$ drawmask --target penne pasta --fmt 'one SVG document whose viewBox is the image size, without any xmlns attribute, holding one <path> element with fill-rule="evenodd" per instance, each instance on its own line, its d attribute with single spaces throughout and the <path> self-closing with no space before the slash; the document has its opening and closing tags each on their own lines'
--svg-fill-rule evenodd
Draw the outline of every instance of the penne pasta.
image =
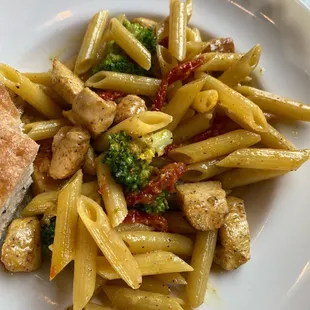
<svg viewBox="0 0 310 310">
<path fill-rule="evenodd" d="M 30 81 L 34 83 L 43 85 L 47 86 L 51 86 L 51 72 L 45 72 L 31 73 L 27 72 L 22 74 L 30 80 Z"/>
<path fill-rule="evenodd" d="M 177 234 L 166 233 L 160 232 L 147 232 L 142 231 L 138 232 L 124 232 L 120 233 L 121 237 L 128 247 L 131 252 L 136 254 L 149 252 L 158 250 L 171 252 L 178 255 L 191 256 L 193 248 L 193 244 L 191 239 L 187 237 Z"/>
<path fill-rule="evenodd" d="M 127 205 L 123 191 L 121 186 L 115 182 L 111 175 L 109 166 L 103 163 L 102 161 L 104 157 L 103 154 L 96 159 L 96 166 L 97 176 L 99 187 L 99 191 L 102 196 L 103 201 L 112 227 L 115 227 L 122 223 L 128 214 Z"/>
<path fill-rule="evenodd" d="M 5 85 L 9 89 L 19 96 L 25 101 L 35 108 L 39 112 L 47 118 L 51 119 L 60 118 L 61 116 L 61 110 L 44 92 L 40 87 L 40 86 L 32 82 L 25 76 L 16 70 L 9 66 L 4 64 L 0 64 L 0 79 Z"/>
<path fill-rule="evenodd" d="M 132 75 L 123 73 L 103 71 L 100 71 L 88 79 L 85 84 L 87 87 L 124 92 L 124 93 L 141 95 L 150 96 L 154 96 L 159 88 L 161 81 L 162 80 L 154 78 Z"/>
<path fill-rule="evenodd" d="M 84 310 L 117 310 L 114 307 L 106 306 L 99 305 L 94 303 L 88 303 L 84 308 Z"/>
<path fill-rule="evenodd" d="M 151 67 L 151 55 L 149 51 L 145 48 L 141 42 L 136 39 L 134 35 L 125 28 L 120 21 L 113 17 L 110 22 L 110 30 L 112 37 L 116 44 L 120 46 L 126 53 L 127 55 L 143 68 L 148 71 Z"/>
<path fill-rule="evenodd" d="M 181 234 L 192 234 L 196 233 L 196 231 L 189 223 L 184 217 L 184 216 L 181 212 L 175 211 L 168 211 L 163 214 L 164 218 L 167 220 L 168 224 L 168 231 L 172 233 Z"/>
<path fill-rule="evenodd" d="M 51 77 L 52 85 L 53 89 L 61 96 L 70 104 L 72 105 L 77 95 L 82 91 L 84 87 L 84 83 L 69 69 L 64 65 L 56 59 L 54 59 L 52 73 Z"/>
<path fill-rule="evenodd" d="M 159 274 L 178 272 L 188 272 L 194 270 L 187 263 L 180 258 L 174 254 L 170 252 L 159 251 L 149 252 L 150 253 L 139 254 L 133 255 L 136 261 L 143 276 Z M 115 270 L 114 270 L 105 257 L 97 257 L 97 273 L 104 278 L 110 280 L 119 279 L 120 277 Z"/>
<path fill-rule="evenodd" d="M 246 86 L 240 86 L 235 89 L 243 95 L 248 97 L 260 107 L 263 111 L 277 115 L 286 118 L 296 120 L 306 121 L 310 121 L 310 106 L 297 101 L 293 100 L 270 93 L 265 91 L 259 90 L 255 88 Z"/>
<path fill-rule="evenodd" d="M 193 59 L 196 56 L 201 54 L 208 45 L 208 43 L 204 42 L 188 41 L 186 44 L 186 55 L 185 60 L 189 60 Z"/>
<path fill-rule="evenodd" d="M 94 293 L 96 284 L 96 266 L 97 246 L 95 242 L 87 230 L 83 223 L 80 218 L 77 225 L 76 246 L 74 261 L 74 269 L 73 292 L 73 310 L 82 310 L 88 303 L 92 297 Z"/>
<path fill-rule="evenodd" d="M 220 167 L 216 164 L 220 162 L 222 158 L 218 158 L 216 159 L 206 160 L 204 161 L 195 163 L 187 166 L 187 170 L 182 176 L 182 181 L 187 182 L 198 182 L 210 179 L 213 177 L 229 170 L 228 168 Z"/>
<path fill-rule="evenodd" d="M 173 98 L 175 94 L 182 86 L 183 85 L 181 81 L 177 81 L 175 82 L 168 87 L 167 94 L 167 101 L 169 101 Z M 186 112 L 187 113 L 188 109 Z M 184 114 L 184 116 L 183 119 L 185 116 Z"/>
<path fill-rule="evenodd" d="M 186 34 L 187 16 L 186 7 L 185 3 L 184 3 L 179 0 L 170 0 L 170 5 L 169 28 L 169 50 L 172 56 L 176 58 L 177 60 L 182 61 L 186 58 Z"/>
<path fill-rule="evenodd" d="M 183 142 L 188 140 L 198 134 L 208 129 L 210 126 L 211 121 L 213 116 L 212 113 L 198 113 L 186 121 L 185 121 L 176 128 L 173 133 L 173 141 L 175 144 L 179 144 Z"/>
<path fill-rule="evenodd" d="M 260 59 L 261 51 L 261 45 L 259 44 L 255 46 L 239 60 L 224 72 L 218 79 L 222 82 L 228 86 L 233 87 L 235 86 L 249 76 L 257 66 Z"/>
<path fill-rule="evenodd" d="M 121 122 L 110 129 L 96 140 L 95 147 L 98 151 L 104 151 L 108 146 L 108 141 L 107 136 L 123 131 L 127 132 L 131 137 L 136 138 L 154 132 L 167 126 L 172 120 L 171 116 L 162 112 L 152 111 L 147 111 L 133 116 Z"/>
<path fill-rule="evenodd" d="M 197 42 L 201 42 L 202 40 L 200 32 L 201 31 L 197 28 L 192 28 L 192 32 L 194 33 L 193 41 Z"/>
<path fill-rule="evenodd" d="M 186 279 L 179 273 L 165 273 L 167 274 L 162 274 L 154 275 L 155 278 L 158 279 L 163 282 L 168 284 L 177 285 L 186 285 L 187 283 Z"/>
<path fill-rule="evenodd" d="M 287 171 L 275 170 L 271 170 L 249 169 L 245 169 L 239 168 L 241 169 L 236 169 L 223 173 L 215 178 L 221 182 L 224 189 L 230 189 L 251 184 L 260 182 L 266 180 L 281 176 L 287 173 Z"/>
<path fill-rule="evenodd" d="M 85 34 L 83 40 L 79 53 L 77 57 L 74 69 L 74 73 L 78 75 L 82 75 L 91 69 L 96 59 L 96 55 L 99 50 L 101 43 L 102 36 L 108 21 L 109 13 L 108 11 L 100 11 L 93 16 L 89 23 Z"/>
<path fill-rule="evenodd" d="M 104 287 L 104 291 L 112 302 L 115 307 L 119 309 L 138 310 L 158 309 L 165 310 L 182 310 L 181 305 L 172 297 L 156 293 L 154 293 L 138 290 L 133 290 L 119 286 L 114 286 L 108 285 Z"/>
<path fill-rule="evenodd" d="M 155 21 L 151 19 L 142 17 L 137 17 L 139 18 L 134 18 L 132 21 L 132 23 L 137 23 L 141 25 L 146 28 L 150 28 L 155 29 L 155 28 L 158 23 Z"/>
<path fill-rule="evenodd" d="M 228 70 L 231 66 L 238 62 L 243 56 L 243 54 L 229 53 L 220 53 L 211 52 L 207 53 L 204 53 L 203 55 L 205 59 L 204 64 L 199 67 L 194 71 L 198 72 L 202 72 L 219 71 L 224 71 Z"/>
<path fill-rule="evenodd" d="M 204 78 L 199 79 L 184 85 L 180 88 L 177 91 L 173 97 L 163 111 L 173 117 L 172 121 L 167 127 L 168 130 L 173 131 L 178 125 L 184 116 L 188 108 L 190 107 L 198 93 L 199 93 L 205 82 Z M 179 104 L 182 102 L 182 105 Z"/>
<path fill-rule="evenodd" d="M 169 50 L 164 47 L 160 45 L 157 45 L 156 49 L 156 53 L 160 68 L 163 76 L 167 74 L 170 70 L 177 66 L 178 63 L 176 59 L 170 54 Z"/>
<path fill-rule="evenodd" d="M 24 130 L 30 138 L 36 141 L 40 140 L 49 139 L 54 137 L 61 127 L 70 125 L 71 123 L 66 119 L 60 119 L 56 120 L 42 121 L 26 124 L 24 127 Z"/>
<path fill-rule="evenodd" d="M 202 232 L 197 232 L 193 255 L 191 261 L 191 266 L 193 267 L 194 271 L 190 273 L 187 280 L 188 284 L 186 288 L 187 298 L 188 304 L 194 308 L 198 307 L 203 303 L 205 296 L 210 271 L 213 260 L 216 245 L 217 237 L 217 230 L 212 231 Z"/>
<path fill-rule="evenodd" d="M 116 231 L 120 233 L 123 232 L 127 232 L 144 231 L 154 231 L 154 228 L 150 226 L 138 223 L 129 224 L 121 223 L 119 226 L 115 227 Z"/>
<path fill-rule="evenodd" d="M 181 161 L 187 164 L 191 164 L 225 155 L 230 153 L 236 150 L 241 148 L 248 147 L 255 144 L 261 140 L 260 135 L 244 130 L 235 130 L 222 135 L 217 136 L 206 140 L 174 149 L 169 153 L 169 157 L 177 161 Z"/>
<path fill-rule="evenodd" d="M 219 95 L 218 97 L 218 92 L 214 90 L 208 90 L 198 93 L 192 105 L 192 108 L 196 111 L 200 113 L 204 113 L 209 112 L 215 107 L 218 101 Z"/>
<path fill-rule="evenodd" d="M 65 110 L 69 108 L 70 108 L 70 106 L 65 100 L 65 99 L 60 96 L 52 87 L 53 86 L 47 86 L 39 84 L 39 86 L 50 99 L 57 104 L 60 108 Z"/>
<path fill-rule="evenodd" d="M 209 75 L 206 75 L 205 78 L 206 78 L 205 82 L 204 89 L 214 89 L 218 92 L 219 96 L 219 106 L 225 111 L 228 116 L 241 126 L 247 129 L 251 129 L 257 132 L 266 132 L 268 129 L 268 124 L 262 111 L 258 106 L 248 99 L 224 84 L 220 81 L 216 79 Z"/>
<path fill-rule="evenodd" d="M 78 209 L 78 213 L 84 224 L 91 235 L 106 258 L 108 266 L 113 270 L 117 276 L 122 278 L 130 287 L 137 289 L 140 285 L 142 280 L 140 271 L 137 263 L 117 232 L 111 227 L 107 216 L 101 207 L 101 206 L 92 200 L 84 196 L 83 195 L 79 202 Z M 97 264 L 97 273 L 100 268 Z"/>
<path fill-rule="evenodd" d="M 81 194 L 82 184 L 82 173 L 80 169 L 58 194 L 57 207 L 57 217 L 53 247 L 51 267 L 50 272 L 50 280 L 54 279 L 64 268 L 67 265 L 73 260 L 75 255 L 76 233 L 76 229 L 78 217 L 77 206 L 78 200 Z"/>
<path fill-rule="evenodd" d="M 248 149 L 241 149 L 234 152 L 230 154 L 226 157 L 217 163 L 218 166 L 223 167 L 231 167 L 256 169 L 271 170 L 280 170 L 289 171 L 298 169 L 300 166 L 310 158 L 310 150 L 292 151 L 283 150 L 265 149 L 260 149 L 250 148 Z"/>
<path fill-rule="evenodd" d="M 169 17 L 165 19 L 165 20 L 158 23 L 155 28 L 157 42 L 160 44 L 162 41 L 169 37 Z"/>
<path fill-rule="evenodd" d="M 260 132 L 261 140 L 261 141 L 266 147 L 270 148 L 279 149 L 292 150 L 296 150 L 295 146 L 285 137 L 278 131 L 275 128 L 268 124 L 268 131 L 266 132 Z"/>
<path fill-rule="evenodd" d="M 190 108 L 186 111 L 186 112 L 179 124 L 180 127 L 183 123 L 184 124 L 193 117 L 196 113 L 194 109 Z"/>
<path fill-rule="evenodd" d="M 189 22 L 192 16 L 193 7 L 192 2 L 192 0 L 186 0 L 185 3 L 186 7 L 187 23 Z"/>
</svg>

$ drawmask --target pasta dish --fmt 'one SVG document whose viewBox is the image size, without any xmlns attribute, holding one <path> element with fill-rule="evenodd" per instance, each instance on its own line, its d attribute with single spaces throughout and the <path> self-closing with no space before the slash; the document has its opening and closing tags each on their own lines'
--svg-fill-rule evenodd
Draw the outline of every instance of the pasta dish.
<svg viewBox="0 0 310 310">
<path fill-rule="evenodd" d="M 205 38 L 198 28 L 191 26 L 192 1 L 170 0 L 170 15 L 161 21 L 142 17 L 130 19 L 125 14 L 112 17 L 106 9 L 97 13 L 90 19 L 78 55 L 64 62 L 54 58 L 50 71 L 36 73 L 20 72 L 6 64 L 0 64 L 0 113 L 8 114 L 8 108 L 23 110 L 15 116 L 8 116 L 5 124 L 0 123 L 2 133 L 12 134 L 4 167 L 11 166 L 7 175 L 1 171 L 3 184 L 13 175 L 11 168 L 17 165 L 10 157 L 13 150 L 19 157 L 21 150 L 14 151 L 15 145 L 23 148 L 17 137 L 28 147 L 29 159 L 18 171 L 32 173 L 31 196 L 20 213 L 12 219 L 18 206 L 10 207 L 16 189 L 15 185 L 8 184 L 8 198 L 2 199 L 0 190 L 1 221 L 8 227 L 1 251 L 1 261 L 9 272 L 30 272 L 39 269 L 43 260 L 50 262 L 49 280 L 54 280 L 66 267 L 74 270 L 72 310 L 153 309 L 173 310 L 192 309 L 203 305 L 211 267 L 215 264 L 228 271 L 235 270 L 250 260 L 250 232 L 243 198 L 240 189 L 246 190 L 246 186 L 283 175 L 298 168 L 309 159 L 310 150 L 299 150 L 273 126 L 282 121 L 310 121 L 310 107 L 302 103 L 256 88 L 254 78 L 262 51 L 259 43 L 244 53 L 236 52 L 233 38 Z M 101 303 L 92 300 L 98 296 Z"/>
</svg>

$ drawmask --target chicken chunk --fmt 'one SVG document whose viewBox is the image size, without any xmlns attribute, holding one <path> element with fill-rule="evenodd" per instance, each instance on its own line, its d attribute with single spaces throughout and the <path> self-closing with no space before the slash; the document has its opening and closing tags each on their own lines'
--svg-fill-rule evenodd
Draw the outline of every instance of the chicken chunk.
<svg viewBox="0 0 310 310">
<path fill-rule="evenodd" d="M 231 196 L 227 198 L 227 202 L 229 207 L 229 212 L 226 217 L 224 225 L 220 228 L 219 233 L 219 244 L 216 249 L 214 261 L 218 264 L 223 268 L 227 270 L 231 270 L 235 269 L 239 267 L 250 259 L 250 233 L 245 211 L 243 200 Z"/>
<path fill-rule="evenodd" d="M 30 272 L 38 269 L 41 264 L 41 248 L 40 225 L 39 220 L 35 217 L 27 217 L 29 218 L 16 219 L 9 225 L 7 236 L 3 245 L 1 260 L 5 266 L 6 269 L 11 272 Z"/>
<path fill-rule="evenodd" d="M 91 133 L 93 137 L 96 137 L 103 132 L 107 130 L 109 126 L 113 123 L 116 111 L 116 103 L 113 101 L 108 101 L 104 100 L 100 97 L 94 92 L 88 88 L 84 88 L 82 92 L 77 96 L 73 103 L 72 107 L 72 111 L 78 116 L 76 120 L 81 122 L 81 125 L 85 125 L 85 126 Z"/>
<path fill-rule="evenodd" d="M 61 128 L 60 128 L 55 136 L 54 136 L 52 144 L 52 152 L 54 153 L 63 139 L 64 139 L 66 135 L 73 127 L 74 126 L 65 126 Z"/>
<path fill-rule="evenodd" d="M 49 171 L 50 176 L 54 179 L 64 179 L 69 177 L 73 175 L 76 171 L 82 167 L 86 155 L 90 146 L 90 136 L 87 130 L 86 130 L 81 127 L 76 126 L 66 132 L 64 137 L 61 137 L 63 133 L 59 134 L 61 135 L 56 134 L 56 139 L 53 143 L 53 147 L 54 149 Z"/>
<path fill-rule="evenodd" d="M 62 181 L 56 180 L 49 176 L 49 170 L 52 157 L 52 140 L 45 140 L 40 143 L 40 148 L 37 156 L 34 162 L 34 171 L 32 175 L 33 181 L 33 190 L 35 195 L 37 195 L 44 192 L 57 190 L 61 188 L 64 184 L 65 180 Z"/>
<path fill-rule="evenodd" d="M 117 107 L 116 115 L 114 121 L 116 123 L 118 123 L 134 115 L 147 111 L 147 108 L 143 99 L 135 95 L 127 95 L 127 96 L 123 98 L 120 102 Z"/>
<path fill-rule="evenodd" d="M 226 193 L 222 188 L 220 182 L 209 181 L 209 182 L 192 183 L 184 184 L 176 186 L 178 199 L 182 204 L 183 212 L 192 226 L 196 229 L 202 231 L 206 231 L 220 228 L 224 223 L 225 217 L 228 212 L 228 208 L 226 200 Z"/>
</svg>

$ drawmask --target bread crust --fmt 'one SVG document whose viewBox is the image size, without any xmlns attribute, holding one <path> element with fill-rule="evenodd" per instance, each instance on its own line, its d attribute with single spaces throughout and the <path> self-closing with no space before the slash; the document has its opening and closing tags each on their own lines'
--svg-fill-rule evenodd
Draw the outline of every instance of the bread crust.
<svg viewBox="0 0 310 310">
<path fill-rule="evenodd" d="M 10 96 L 3 83 L 0 80 L 0 108 L 2 111 L 6 111 L 8 114 L 14 118 L 19 119 L 20 115 L 17 108 L 15 106 Z"/>
</svg>

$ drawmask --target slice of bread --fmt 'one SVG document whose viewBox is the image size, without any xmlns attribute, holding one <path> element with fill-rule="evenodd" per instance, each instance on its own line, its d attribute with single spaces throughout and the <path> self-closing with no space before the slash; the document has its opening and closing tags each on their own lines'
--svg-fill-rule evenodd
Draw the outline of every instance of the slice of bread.
<svg viewBox="0 0 310 310">
<path fill-rule="evenodd" d="M 3 84 L 0 84 L 0 240 L 3 235 L 3 233 L 13 217 L 21 202 L 22 202 L 27 191 L 32 182 L 31 175 L 33 171 L 33 162 L 38 151 L 39 146 L 31 139 L 21 131 L 21 124 L 18 113 Z"/>
</svg>

